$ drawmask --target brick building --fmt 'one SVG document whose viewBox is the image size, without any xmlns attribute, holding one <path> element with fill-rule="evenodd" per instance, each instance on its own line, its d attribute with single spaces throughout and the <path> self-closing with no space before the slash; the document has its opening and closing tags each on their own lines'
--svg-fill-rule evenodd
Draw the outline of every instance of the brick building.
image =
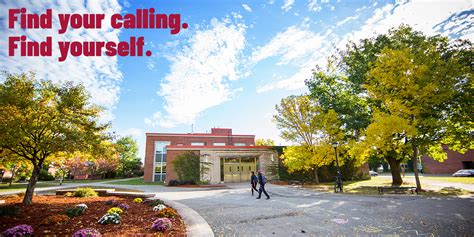
<svg viewBox="0 0 474 237">
<path fill-rule="evenodd" d="M 200 155 L 201 161 L 209 164 L 209 171 L 203 175 L 203 180 L 207 180 L 211 183 L 234 182 L 241 182 L 248 181 L 250 176 L 250 171 L 263 170 L 269 179 L 275 178 L 277 174 L 268 169 L 271 165 L 278 165 L 278 154 L 271 147 L 259 146 L 255 146 L 255 135 L 242 135 L 232 134 L 232 129 L 226 128 L 212 128 L 210 133 L 146 133 L 146 149 L 144 167 L 144 178 L 145 182 L 155 182 L 172 180 L 177 178 L 172 166 L 172 161 L 179 155 L 190 151 Z"/>
<path fill-rule="evenodd" d="M 423 172 L 431 174 L 451 174 L 461 169 L 474 169 L 474 150 L 469 150 L 464 154 L 449 150 L 446 146 L 447 158 L 444 162 L 439 162 L 426 155 L 422 157 Z"/>
</svg>

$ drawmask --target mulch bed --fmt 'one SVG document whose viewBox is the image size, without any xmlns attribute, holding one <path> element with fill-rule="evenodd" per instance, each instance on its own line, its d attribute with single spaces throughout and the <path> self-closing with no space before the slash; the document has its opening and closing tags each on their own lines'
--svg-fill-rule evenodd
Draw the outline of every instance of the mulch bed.
<svg viewBox="0 0 474 237">
<path fill-rule="evenodd" d="M 69 235 L 82 228 L 96 228 L 102 235 L 109 236 L 137 236 L 156 235 L 185 236 L 186 231 L 183 219 L 179 216 L 172 219 L 173 228 L 165 233 L 154 232 L 150 229 L 153 221 L 157 218 L 156 213 L 150 205 L 141 203 L 133 203 L 133 198 L 125 197 L 91 197 L 87 198 L 55 196 L 42 196 L 38 195 L 33 197 L 33 204 L 29 205 L 25 205 L 21 204 L 22 199 L 18 197 L 5 198 L 6 203 L 1 205 L 12 205 L 20 206 L 21 210 L 19 214 L 15 216 L 0 216 L 0 233 L 7 229 L 20 224 L 27 224 L 33 227 L 35 236 L 42 235 L 56 235 L 60 236 Z M 87 211 L 81 216 L 74 217 L 64 224 L 43 226 L 39 224 L 44 220 L 43 219 L 51 215 L 60 214 L 64 214 L 65 210 L 81 203 L 85 203 L 88 207 Z M 112 199 L 122 203 L 128 204 L 130 208 L 121 215 L 122 219 L 121 223 L 117 225 L 113 224 L 103 225 L 97 223 L 100 218 L 104 215 L 111 206 L 105 204 L 105 202 Z"/>
</svg>

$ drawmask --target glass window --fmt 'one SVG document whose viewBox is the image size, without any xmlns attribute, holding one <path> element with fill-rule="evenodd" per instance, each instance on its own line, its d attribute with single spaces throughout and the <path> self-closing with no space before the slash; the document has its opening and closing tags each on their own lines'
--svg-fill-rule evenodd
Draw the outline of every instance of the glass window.
<svg viewBox="0 0 474 237">
<path fill-rule="evenodd" d="M 224 146 L 227 144 L 223 143 L 213 143 L 213 146 Z"/>
<path fill-rule="evenodd" d="M 235 143 L 234 146 L 246 146 L 246 144 L 244 143 Z"/>
<path fill-rule="evenodd" d="M 163 154 L 162 157 L 162 162 L 166 162 L 167 155 L 165 154 Z"/>
<path fill-rule="evenodd" d="M 191 142 L 191 146 L 205 146 L 205 143 L 203 142 Z"/>
</svg>

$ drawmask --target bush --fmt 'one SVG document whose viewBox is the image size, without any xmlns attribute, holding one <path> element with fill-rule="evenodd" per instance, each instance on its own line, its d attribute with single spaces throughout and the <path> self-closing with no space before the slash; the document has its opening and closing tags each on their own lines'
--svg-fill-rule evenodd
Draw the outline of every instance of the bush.
<svg viewBox="0 0 474 237">
<path fill-rule="evenodd" d="M 57 214 L 46 217 L 40 224 L 41 225 L 53 225 L 66 223 L 70 219 L 67 215 L 61 214 Z"/>
<path fill-rule="evenodd" d="M 40 173 L 38 177 L 38 180 L 43 181 L 52 181 L 54 180 L 54 176 L 48 172 L 48 169 L 44 169 L 44 168 L 40 170 Z"/>
<path fill-rule="evenodd" d="M 67 192 L 63 195 L 66 197 L 74 197 L 74 193 L 72 192 Z"/>
<path fill-rule="evenodd" d="M 172 162 L 173 167 L 177 175 L 179 180 L 191 180 L 195 182 L 200 180 L 200 168 L 201 164 L 199 155 L 193 152 L 186 152 L 182 154 L 177 156 Z"/>
<path fill-rule="evenodd" d="M 102 216 L 98 222 L 100 224 L 119 224 L 121 220 L 120 215 L 115 213 L 111 213 L 113 214 L 106 214 L 103 216 Z"/>
<path fill-rule="evenodd" d="M 95 229 L 91 228 L 87 228 L 85 229 L 81 229 L 73 233 L 72 237 L 101 237 L 101 235 L 99 231 Z"/>
<path fill-rule="evenodd" d="M 179 185 L 179 181 L 177 180 L 171 180 L 168 182 L 168 186 L 178 186 Z"/>
<path fill-rule="evenodd" d="M 142 203 L 143 201 L 143 199 L 141 198 L 136 198 L 132 201 L 135 203 Z"/>
<path fill-rule="evenodd" d="M 177 215 L 176 211 L 171 208 L 167 207 L 157 213 L 157 217 L 164 218 L 172 218 L 176 216 L 177 216 Z"/>
<path fill-rule="evenodd" d="M 159 204 L 153 207 L 153 211 L 160 211 L 166 208 L 166 206 L 162 204 Z"/>
<path fill-rule="evenodd" d="M 13 216 L 19 214 L 20 210 L 20 207 L 11 205 L 7 205 L 9 206 L 0 206 L 0 216 Z"/>
<path fill-rule="evenodd" d="M 82 215 L 84 212 L 85 214 L 85 209 L 83 209 L 75 207 L 76 208 L 70 208 L 66 209 L 65 214 L 70 218 L 71 218 Z"/>
<path fill-rule="evenodd" d="M 166 218 L 157 218 L 152 224 L 152 225 L 151 229 L 155 231 L 165 232 L 166 231 L 172 228 L 172 223 L 170 219 Z"/>
<path fill-rule="evenodd" d="M 32 236 L 34 231 L 32 227 L 28 225 L 24 224 L 20 225 L 18 225 L 14 227 L 8 229 L 3 232 L 3 236 L 8 237 L 27 236 Z"/>
<path fill-rule="evenodd" d="M 91 188 L 87 187 L 85 188 L 79 188 L 74 192 L 74 196 L 77 197 L 98 197 L 98 193 Z"/>
<path fill-rule="evenodd" d="M 164 203 L 163 201 L 159 199 L 154 199 L 156 200 L 147 200 L 147 204 L 150 206 L 154 206 L 153 207 L 161 204 L 165 204 Z"/>
<path fill-rule="evenodd" d="M 123 210 L 128 210 L 129 209 L 129 205 L 125 204 L 126 203 L 122 203 L 117 206 L 117 207 Z"/>
<path fill-rule="evenodd" d="M 113 199 L 111 200 L 109 200 L 104 203 L 107 205 L 112 206 L 116 206 L 117 204 L 117 202 Z"/>
<path fill-rule="evenodd" d="M 171 180 L 168 182 L 168 186 L 172 186 L 185 185 L 196 185 L 196 182 L 193 180 L 184 180 L 180 181 L 176 180 Z"/>
<path fill-rule="evenodd" d="M 112 207 L 114 208 L 110 208 L 107 212 L 107 214 L 115 214 L 113 213 L 120 215 L 124 212 L 123 211 L 121 208 L 117 207 Z"/>
</svg>

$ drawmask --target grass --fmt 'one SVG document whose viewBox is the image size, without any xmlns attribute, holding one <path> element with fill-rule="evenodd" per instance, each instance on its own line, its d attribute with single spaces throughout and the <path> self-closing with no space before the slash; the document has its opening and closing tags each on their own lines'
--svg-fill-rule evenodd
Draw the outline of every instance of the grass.
<svg viewBox="0 0 474 237">
<path fill-rule="evenodd" d="M 474 184 L 474 177 L 438 177 L 430 176 L 426 177 L 426 176 L 421 179 L 428 180 L 439 181 L 448 182 L 459 183 L 470 184 Z"/>
<path fill-rule="evenodd" d="M 135 178 L 124 180 L 112 182 L 107 183 L 107 184 L 124 185 L 164 185 L 164 183 L 162 182 L 144 182 L 144 181 L 143 177 L 138 177 L 140 178 Z"/>
<path fill-rule="evenodd" d="M 12 183 L 12 185 L 10 187 L 9 184 L 0 184 L 0 193 L 5 192 L 21 190 L 27 189 L 26 188 L 28 184 L 29 183 Z M 36 186 L 37 188 L 48 187 L 59 186 L 59 183 L 55 184 L 56 183 L 50 183 L 39 182 Z"/>
<path fill-rule="evenodd" d="M 344 193 L 366 195 L 378 195 L 378 191 L 377 187 L 384 186 L 391 186 L 391 179 L 380 177 L 373 177 L 369 180 L 355 181 L 344 181 Z M 427 191 L 425 192 L 420 192 L 421 195 L 432 196 L 460 196 L 465 195 L 474 194 L 474 193 L 469 191 L 457 188 L 450 187 L 446 187 L 438 190 L 432 188 L 431 189 L 429 185 L 423 184 L 423 188 Z M 327 183 L 322 183 L 318 185 L 311 184 L 307 185 L 305 183 L 304 187 L 319 191 L 334 192 L 333 188 L 335 183 L 329 182 Z M 414 187 L 416 186 L 414 182 L 404 180 L 402 186 Z M 445 178 L 443 177 L 427 177 L 430 178 Z"/>
</svg>

